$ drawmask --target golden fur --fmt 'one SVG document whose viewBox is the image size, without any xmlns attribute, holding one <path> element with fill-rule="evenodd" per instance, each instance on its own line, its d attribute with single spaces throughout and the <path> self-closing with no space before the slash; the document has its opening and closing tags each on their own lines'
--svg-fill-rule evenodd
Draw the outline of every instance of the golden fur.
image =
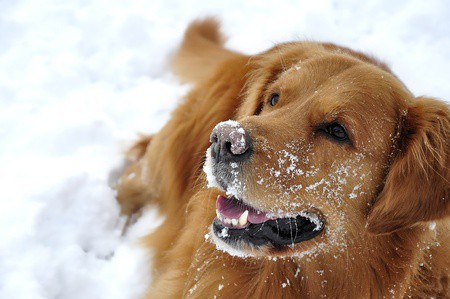
<svg viewBox="0 0 450 299">
<path fill-rule="evenodd" d="M 184 41 L 173 59 L 173 70 L 183 81 L 193 83 L 194 87 L 173 113 L 171 119 L 155 136 L 142 138 L 130 152 L 135 159 L 125 172 L 118 186 L 118 199 L 124 214 L 131 215 L 148 203 L 157 205 L 166 218 L 160 227 L 145 239 L 145 243 L 154 253 L 153 281 L 146 298 L 450 298 L 450 223 L 450 182 L 450 109 L 444 102 L 424 97 L 415 98 L 385 65 L 366 55 L 332 44 L 301 42 L 280 44 L 265 52 L 252 56 L 243 55 L 223 48 L 223 38 L 214 19 L 193 22 L 187 30 Z M 265 211 L 276 206 L 286 212 L 294 213 L 315 207 L 326 220 L 326 229 L 316 238 L 297 244 L 282 252 L 262 250 L 247 258 L 234 257 L 217 249 L 208 232 L 215 215 L 215 200 L 222 191 L 207 187 L 202 167 L 211 132 L 217 123 L 234 118 L 255 138 L 252 160 L 243 169 L 241 179 L 247 183 L 245 198 Z M 315 129 L 322 123 L 336 120 L 345 123 L 352 143 L 338 145 Z M 278 167 L 288 144 L 300 159 L 291 163 L 304 173 L 311 171 L 311 175 L 289 176 Z M 267 97 L 275 91 L 281 94 L 277 106 L 267 107 Z M 291 186 L 302 186 L 293 192 L 287 191 Z M 278 169 L 282 173 L 274 176 L 271 169 Z M 262 178 L 267 184 L 257 184 Z"/>
</svg>

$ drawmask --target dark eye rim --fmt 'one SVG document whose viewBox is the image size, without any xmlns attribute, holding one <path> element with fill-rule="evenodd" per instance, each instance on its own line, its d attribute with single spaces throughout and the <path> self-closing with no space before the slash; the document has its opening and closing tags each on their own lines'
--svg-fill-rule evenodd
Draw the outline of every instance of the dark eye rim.
<svg viewBox="0 0 450 299">
<path fill-rule="evenodd" d="M 273 107 L 274 106 L 278 103 L 280 95 L 279 93 L 272 93 L 270 96 L 268 101 L 269 105 Z"/>
<path fill-rule="evenodd" d="M 350 138 L 344 125 L 341 124 L 337 122 L 333 122 L 331 123 L 322 124 L 319 130 L 325 134 L 326 136 L 335 141 L 342 142 L 351 142 Z"/>
</svg>

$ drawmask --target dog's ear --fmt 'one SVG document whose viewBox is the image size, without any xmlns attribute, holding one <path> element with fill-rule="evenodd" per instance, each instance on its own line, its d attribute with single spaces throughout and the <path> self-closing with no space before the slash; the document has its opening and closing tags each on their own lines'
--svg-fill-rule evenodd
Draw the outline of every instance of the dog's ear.
<svg viewBox="0 0 450 299">
<path fill-rule="evenodd" d="M 398 152 L 388 171 L 384 187 L 368 215 L 367 231 L 378 234 L 387 234 L 405 228 L 411 227 L 420 222 L 438 220 L 450 215 L 450 148 L 450 107 L 445 103 L 437 100 L 422 98 L 416 98 L 408 109 L 400 130 Z"/>
</svg>

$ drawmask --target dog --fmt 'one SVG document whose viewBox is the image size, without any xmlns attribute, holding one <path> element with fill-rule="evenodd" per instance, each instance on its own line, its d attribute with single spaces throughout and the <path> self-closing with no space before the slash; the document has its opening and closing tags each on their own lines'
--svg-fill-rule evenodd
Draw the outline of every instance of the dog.
<svg viewBox="0 0 450 299">
<path fill-rule="evenodd" d="M 153 253 L 153 281 L 146 295 L 149 298 L 450 298 L 450 193 L 450 107 L 445 102 L 425 97 L 415 97 L 384 63 L 362 53 L 330 43 L 304 42 L 283 43 L 257 55 L 249 56 L 224 48 L 224 38 L 215 19 L 207 18 L 192 22 L 172 60 L 173 72 L 184 82 L 192 83 L 193 87 L 162 129 L 154 136 L 144 136 L 128 151 L 131 163 L 124 172 L 117 187 L 117 198 L 124 215 L 131 216 L 148 204 L 156 205 L 166 218 L 161 225 L 143 242 Z"/>
</svg>

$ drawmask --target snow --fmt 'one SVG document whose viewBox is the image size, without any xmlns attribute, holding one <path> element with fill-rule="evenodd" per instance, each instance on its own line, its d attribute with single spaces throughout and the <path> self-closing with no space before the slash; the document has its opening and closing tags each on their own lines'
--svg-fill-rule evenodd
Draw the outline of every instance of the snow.
<svg viewBox="0 0 450 299">
<path fill-rule="evenodd" d="M 219 123 L 214 127 L 218 129 L 219 128 L 225 126 L 229 126 L 235 128 L 240 128 L 240 123 L 234 120 L 226 120 L 228 121 L 224 121 Z M 244 132 L 241 133 L 244 134 Z"/>
<path fill-rule="evenodd" d="M 214 188 L 223 189 L 217 181 L 215 176 L 213 172 L 213 162 L 211 156 L 211 150 L 209 147 L 206 152 L 206 158 L 205 162 L 203 166 L 203 170 L 207 177 L 207 187 L 210 188 Z"/>
<path fill-rule="evenodd" d="M 217 133 L 219 135 L 218 138 L 227 138 L 231 143 L 231 152 L 236 155 L 243 154 L 248 148 L 246 144 L 245 135 L 246 133 L 244 129 L 240 127 L 239 122 L 232 120 L 227 120 L 217 124 L 214 129 Z M 236 130 L 227 130 L 227 129 L 220 131 L 224 127 L 232 128 Z"/>
<path fill-rule="evenodd" d="M 125 236 L 120 235 L 126 219 L 121 218 L 112 187 L 123 164 L 122 153 L 138 134 L 156 132 L 164 123 L 189 86 L 179 85 L 166 69 L 167 58 L 180 40 L 183 30 L 189 21 L 198 16 L 212 14 L 221 17 L 230 48 L 251 53 L 261 51 L 279 42 L 295 39 L 311 39 L 335 42 L 373 54 L 389 63 L 394 71 L 416 95 L 426 95 L 450 99 L 449 70 L 450 28 L 450 5 L 446 0 L 376 1 L 331 0 L 307 1 L 280 1 L 269 3 L 233 0 L 212 4 L 206 0 L 183 1 L 114 1 L 98 0 L 94 1 L 19 0 L 0 2 L 0 178 L 2 194 L 0 201 L 0 298 L 139 298 L 151 279 L 149 254 L 138 245 L 140 237 L 148 233 L 159 221 L 155 211 L 149 210 L 130 228 Z M 293 157 L 286 156 L 290 165 L 297 162 Z"/>
</svg>

